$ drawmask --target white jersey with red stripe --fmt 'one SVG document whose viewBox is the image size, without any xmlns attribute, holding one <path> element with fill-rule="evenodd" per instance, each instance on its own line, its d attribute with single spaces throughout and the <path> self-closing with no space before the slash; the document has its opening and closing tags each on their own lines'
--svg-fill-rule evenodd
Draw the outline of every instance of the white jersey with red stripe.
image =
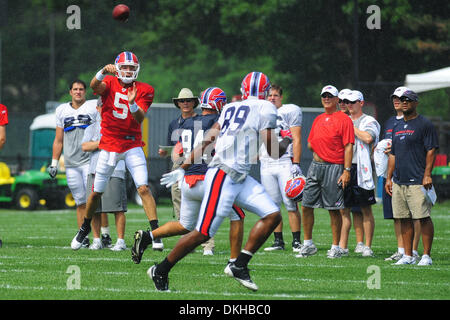
<svg viewBox="0 0 450 320">
<path fill-rule="evenodd" d="M 254 97 L 250 97 L 243 101 L 227 104 L 222 111 L 218 121 L 221 129 L 215 147 L 215 155 L 209 165 L 211 167 L 220 167 L 223 165 L 241 174 L 248 174 L 252 164 L 256 164 L 258 152 L 259 140 L 259 132 L 265 129 L 272 129 L 276 128 L 277 112 L 276 108 L 271 102 Z"/>
</svg>

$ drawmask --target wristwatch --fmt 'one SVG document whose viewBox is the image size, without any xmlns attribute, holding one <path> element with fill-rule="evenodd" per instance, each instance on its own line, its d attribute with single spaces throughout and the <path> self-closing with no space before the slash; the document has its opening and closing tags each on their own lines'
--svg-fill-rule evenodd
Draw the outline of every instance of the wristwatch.
<svg viewBox="0 0 450 320">
<path fill-rule="evenodd" d="M 345 168 L 343 169 L 349 172 L 351 172 L 351 168 Z"/>
</svg>

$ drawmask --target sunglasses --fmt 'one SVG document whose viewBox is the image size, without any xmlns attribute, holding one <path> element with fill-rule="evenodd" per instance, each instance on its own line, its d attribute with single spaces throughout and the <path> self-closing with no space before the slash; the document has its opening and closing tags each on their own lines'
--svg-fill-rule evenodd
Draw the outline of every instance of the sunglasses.
<svg viewBox="0 0 450 320">
<path fill-rule="evenodd" d="M 189 102 L 194 102 L 194 99 L 179 99 L 178 102 L 182 103 Z"/>
<path fill-rule="evenodd" d="M 343 101 L 342 99 L 342 103 L 347 104 L 354 104 L 360 100 L 353 101 L 349 101 L 351 100 L 344 99 Z"/>
<path fill-rule="evenodd" d="M 402 102 L 406 102 L 408 103 L 411 102 L 415 101 L 407 97 L 401 96 L 403 97 L 401 97 L 398 99 Z"/>
<path fill-rule="evenodd" d="M 327 93 L 324 93 L 320 96 L 323 98 L 332 98 L 336 97 L 331 94 L 326 92 Z"/>
</svg>

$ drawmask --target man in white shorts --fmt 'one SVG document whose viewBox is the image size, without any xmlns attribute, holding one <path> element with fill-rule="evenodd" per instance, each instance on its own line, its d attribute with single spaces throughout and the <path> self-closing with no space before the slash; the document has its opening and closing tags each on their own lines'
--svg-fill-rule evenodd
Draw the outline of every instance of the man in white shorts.
<svg viewBox="0 0 450 320">
<path fill-rule="evenodd" d="M 164 183 L 170 184 L 183 178 L 185 170 L 192 164 L 197 162 L 207 150 L 215 149 L 215 153 L 205 177 L 205 191 L 198 218 L 196 228 L 179 240 L 175 247 L 162 262 L 149 268 L 147 272 L 158 291 L 168 291 L 168 275 L 173 266 L 180 260 L 199 245 L 214 236 L 224 219 L 228 217 L 233 204 L 257 214 L 260 218 L 250 232 L 248 240 L 236 261 L 227 265 L 224 271 L 227 275 L 234 278 L 243 285 L 252 290 L 259 289 L 251 279 L 247 265 L 254 254 L 261 247 L 281 220 L 279 207 L 270 199 L 263 186 L 249 175 L 252 162 L 256 162 L 257 151 L 260 140 L 266 145 L 268 153 L 275 158 L 284 153 L 291 139 L 286 138 L 279 144 L 274 133 L 277 114 L 276 107 L 270 102 L 265 100 L 270 84 L 268 77 L 260 72 L 251 72 L 243 80 L 241 86 L 244 101 L 227 104 L 222 112 L 218 121 L 208 133 L 201 146 L 197 147 L 185 161 L 179 169 L 165 175 Z M 215 141 L 215 148 L 210 144 Z"/>
<path fill-rule="evenodd" d="M 52 161 L 48 169 L 49 174 L 52 178 L 56 177 L 58 170 L 58 161 L 64 149 L 64 156 L 67 182 L 77 207 L 77 221 L 78 227 L 81 227 L 86 210 L 86 187 L 89 164 L 89 153 L 82 151 L 81 144 L 85 129 L 95 120 L 97 112 L 96 108 L 97 100 L 86 100 L 86 84 L 80 80 L 76 80 L 71 83 L 70 90 L 72 101 L 58 106 L 55 111 L 56 119 L 56 130 L 52 153 Z M 85 247 L 89 247 L 89 238 L 86 238 L 81 246 Z"/>
<path fill-rule="evenodd" d="M 301 217 L 299 212 L 297 203 L 286 196 L 285 189 L 287 181 L 293 177 L 302 175 L 302 171 L 300 167 L 301 149 L 301 136 L 302 114 L 300 107 L 293 104 L 282 104 L 283 94 L 282 88 L 276 84 L 271 86 L 267 100 L 273 103 L 277 108 L 278 115 L 276 132 L 278 132 L 278 140 L 281 141 L 284 136 L 288 135 L 292 136 L 293 142 L 288 148 L 285 154 L 281 155 L 279 159 L 273 159 L 268 155 L 264 145 L 261 146 L 260 155 L 260 160 L 261 164 L 260 171 L 262 184 L 275 203 L 279 206 L 283 202 L 288 212 L 289 223 L 293 237 L 292 244 L 292 248 L 294 252 L 299 252 L 301 248 L 300 236 L 301 224 Z M 283 224 L 281 221 L 274 231 L 274 241 L 273 245 L 264 249 L 265 251 L 284 250 L 285 246 L 283 238 Z"/>
</svg>

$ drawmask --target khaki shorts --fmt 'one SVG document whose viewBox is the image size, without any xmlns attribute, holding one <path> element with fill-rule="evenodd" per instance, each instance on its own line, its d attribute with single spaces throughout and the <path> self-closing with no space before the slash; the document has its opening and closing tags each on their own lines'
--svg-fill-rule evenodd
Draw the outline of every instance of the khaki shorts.
<svg viewBox="0 0 450 320">
<path fill-rule="evenodd" d="M 404 218 L 419 219 L 426 218 L 430 216 L 431 208 L 432 205 L 427 201 L 423 192 L 421 189 L 422 185 L 399 185 L 393 182 L 392 197 L 392 201 L 393 217 L 396 219 L 406 219 Z"/>
</svg>

